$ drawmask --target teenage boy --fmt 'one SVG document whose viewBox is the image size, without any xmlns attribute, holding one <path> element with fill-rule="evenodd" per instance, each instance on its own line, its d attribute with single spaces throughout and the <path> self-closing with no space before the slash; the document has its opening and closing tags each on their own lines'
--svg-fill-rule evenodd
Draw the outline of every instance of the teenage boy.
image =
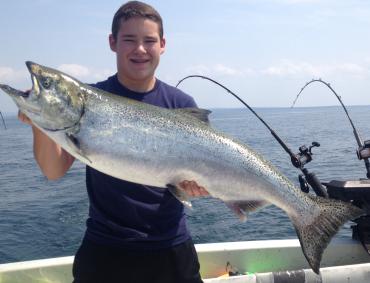
<svg viewBox="0 0 370 283">
<path fill-rule="evenodd" d="M 86 184 L 90 203 L 86 234 L 75 258 L 73 269 L 74 282 L 156 282 L 161 283 L 202 282 L 199 272 L 199 262 L 185 220 L 184 207 L 167 190 L 128 182 L 111 177 L 86 166 Z M 153 7 L 138 1 L 130 1 L 120 7 L 114 15 L 112 26 L 112 34 L 108 37 L 111 50 L 116 53 L 117 74 L 93 86 L 109 92 L 165 108 L 175 108 L 196 107 L 193 98 L 155 78 L 155 71 L 159 63 L 161 54 L 166 50 L 161 16 Z M 58 179 L 66 173 L 74 162 L 74 158 L 35 127 L 32 126 L 34 139 L 34 155 L 43 173 L 50 179 Z M 181 186 L 191 196 L 200 196 L 208 194 L 205 189 L 190 180 L 184 180 Z M 23 114 L 19 112 L 19 119 L 32 125 L 32 122 Z"/>
</svg>

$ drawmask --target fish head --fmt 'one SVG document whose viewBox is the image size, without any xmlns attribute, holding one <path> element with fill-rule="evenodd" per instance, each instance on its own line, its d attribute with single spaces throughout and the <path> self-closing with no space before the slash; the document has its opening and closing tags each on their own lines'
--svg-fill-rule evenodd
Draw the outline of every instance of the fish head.
<svg viewBox="0 0 370 283">
<path fill-rule="evenodd" d="M 30 73 L 33 86 L 30 91 L 22 92 L 5 85 L 0 85 L 1 89 L 11 96 L 21 111 L 29 117 L 34 124 L 44 129 L 53 131 L 69 129 L 77 125 L 83 115 L 84 109 L 85 93 L 83 88 L 81 88 L 81 83 L 75 79 L 57 70 L 50 68 L 28 61 L 27 60 L 26 64 Z"/>
</svg>

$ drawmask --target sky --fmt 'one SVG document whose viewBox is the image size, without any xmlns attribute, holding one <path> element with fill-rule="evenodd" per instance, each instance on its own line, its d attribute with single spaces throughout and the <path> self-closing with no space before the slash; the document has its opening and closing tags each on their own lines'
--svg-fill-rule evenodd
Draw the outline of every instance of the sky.
<svg viewBox="0 0 370 283">
<path fill-rule="evenodd" d="M 364 0 L 191 0 L 184 1 L 152 0 L 147 2 L 155 7 L 163 17 L 166 42 L 166 50 L 162 57 L 157 73 L 158 78 L 173 85 L 186 76 L 195 74 L 207 76 L 218 81 L 239 95 L 253 107 L 290 107 L 300 89 L 310 80 L 320 78 L 330 83 L 346 105 L 370 105 L 370 1 Z M 116 72 L 115 54 L 109 49 L 108 41 L 113 15 L 123 1 L 108 0 L 104 1 L 88 0 L 11 0 L 0 0 L 0 83 L 8 84 L 18 89 L 31 89 L 31 81 L 24 62 L 28 60 L 61 70 L 86 83 L 92 83 L 103 80 Z M 226 108 L 243 107 L 238 101 L 220 88 L 207 81 L 199 79 L 188 79 L 178 87 L 193 96 L 201 108 Z M 339 105 L 332 93 L 321 84 L 311 84 L 303 93 L 295 107 Z M 0 92 L 0 110 L 4 113 L 16 113 L 16 106 L 6 94 Z"/>
</svg>

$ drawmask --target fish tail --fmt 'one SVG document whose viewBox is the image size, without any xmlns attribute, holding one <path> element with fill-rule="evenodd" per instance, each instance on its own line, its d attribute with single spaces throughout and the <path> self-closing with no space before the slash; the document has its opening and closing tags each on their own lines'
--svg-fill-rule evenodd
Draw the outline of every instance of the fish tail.
<svg viewBox="0 0 370 283">
<path fill-rule="evenodd" d="M 349 220 L 357 218 L 365 213 L 363 210 L 349 203 L 331 199 L 327 199 L 320 197 L 315 197 L 307 194 L 308 200 L 312 200 L 312 209 L 304 211 L 297 216 L 291 217 L 291 219 L 295 228 L 304 254 L 310 266 L 315 273 L 319 274 L 320 264 L 324 250 L 328 245 L 331 239 L 338 231 L 343 224 Z"/>
</svg>

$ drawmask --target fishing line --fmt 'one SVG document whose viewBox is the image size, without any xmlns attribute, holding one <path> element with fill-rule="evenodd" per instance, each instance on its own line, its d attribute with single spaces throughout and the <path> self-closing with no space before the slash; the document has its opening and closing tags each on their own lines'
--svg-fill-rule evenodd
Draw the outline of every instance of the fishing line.
<svg viewBox="0 0 370 283">
<path fill-rule="evenodd" d="M 296 156 L 289 148 L 280 138 L 270 126 L 254 111 L 252 107 L 249 106 L 246 102 L 233 92 L 225 86 L 218 82 L 208 77 L 200 75 L 190 75 L 182 79 L 177 83 L 176 88 L 184 81 L 187 79 L 192 78 L 199 78 L 207 80 L 212 82 L 221 87 L 236 98 L 237 99 L 251 111 L 268 129 L 273 136 L 283 148 L 290 156 L 292 160 L 293 163 L 293 159 L 297 165 L 297 158 Z M 296 165 L 295 166 L 298 168 Z"/>
<path fill-rule="evenodd" d="M 5 129 L 7 129 L 5 122 L 5 121 L 1 112 L 0 110 L 0 115 L 2 119 L 3 124 Z"/>
<path fill-rule="evenodd" d="M 345 106 L 342 101 L 341 98 L 335 91 L 331 86 L 330 83 L 328 83 L 324 81 L 321 79 L 312 79 L 311 81 L 307 82 L 297 95 L 291 107 L 292 108 L 294 107 L 300 95 L 306 87 L 312 83 L 317 82 L 319 82 L 325 85 L 329 88 L 339 101 L 342 106 L 351 125 L 357 142 L 358 144 L 358 146 L 362 146 L 363 143 L 360 137 L 358 132 L 353 123 L 351 118 L 350 117 L 346 107 Z"/>
<path fill-rule="evenodd" d="M 302 191 L 308 192 L 307 182 L 310 185 L 317 195 L 327 198 L 328 194 L 321 184 L 321 183 L 314 173 L 311 173 L 303 166 L 312 160 L 312 154 L 311 149 L 316 146 L 319 146 L 319 143 L 312 142 L 312 146 L 308 148 L 305 146 L 301 146 L 299 149 L 300 153 L 294 154 L 290 149 L 281 139 L 275 132 L 246 102 L 233 92 L 229 89 L 220 83 L 208 77 L 200 75 L 189 75 L 178 82 L 176 86 L 177 87 L 185 80 L 191 78 L 199 78 L 207 80 L 221 87 L 236 98 L 252 112 L 268 129 L 272 135 L 278 142 L 282 147 L 288 154 L 294 167 L 300 169 L 303 175 L 299 175 L 300 182 Z M 305 179 L 302 177 L 304 174 Z"/>
<path fill-rule="evenodd" d="M 323 84 L 331 90 L 331 91 L 336 97 L 340 103 L 345 112 L 346 115 L 351 125 L 357 143 L 359 147 L 357 153 L 359 160 L 364 159 L 365 166 L 367 171 L 367 178 L 369 178 L 370 180 L 370 163 L 368 159 L 370 157 L 369 152 L 369 148 L 370 146 L 369 141 L 365 141 L 365 144 L 362 140 L 359 133 L 354 125 L 353 121 L 352 120 L 349 115 L 349 113 L 341 98 L 335 91 L 331 86 L 330 83 L 327 83 L 320 78 L 318 79 L 313 79 L 305 84 L 297 95 L 291 107 L 292 108 L 294 107 L 300 95 L 307 86 L 315 82 L 318 82 Z"/>
</svg>

